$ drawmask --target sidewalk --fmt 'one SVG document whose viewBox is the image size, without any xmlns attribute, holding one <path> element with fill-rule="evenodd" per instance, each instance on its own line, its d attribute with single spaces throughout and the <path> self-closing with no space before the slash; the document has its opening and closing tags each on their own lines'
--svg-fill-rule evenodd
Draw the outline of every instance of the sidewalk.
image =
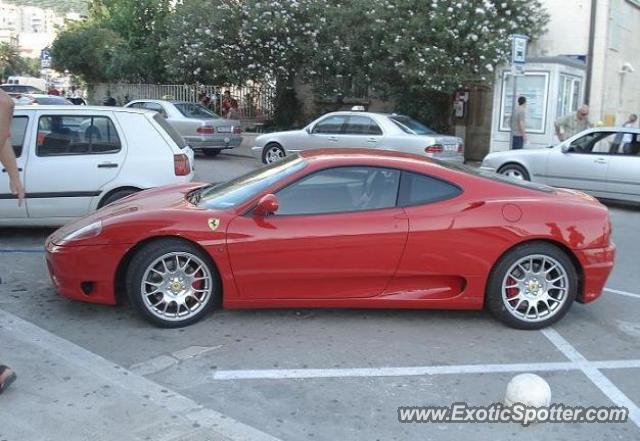
<svg viewBox="0 0 640 441">
<path fill-rule="evenodd" d="M 273 437 L 200 405 L 190 399 L 130 371 L 49 332 L 0 309 L 0 360 L 11 365 L 18 375 L 17 381 L 0 396 L 0 439 L 8 441 L 143 441 L 278 441 Z"/>
</svg>

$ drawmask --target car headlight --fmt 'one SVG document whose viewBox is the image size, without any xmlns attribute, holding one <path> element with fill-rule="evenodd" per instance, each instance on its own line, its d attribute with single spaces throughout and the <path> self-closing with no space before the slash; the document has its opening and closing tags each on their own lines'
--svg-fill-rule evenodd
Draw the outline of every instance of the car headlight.
<svg viewBox="0 0 640 441">
<path fill-rule="evenodd" d="M 67 234 L 62 240 L 64 242 L 74 241 L 86 239 L 96 237 L 102 232 L 102 222 L 103 221 L 99 220 L 92 223 L 82 227 Z"/>
</svg>

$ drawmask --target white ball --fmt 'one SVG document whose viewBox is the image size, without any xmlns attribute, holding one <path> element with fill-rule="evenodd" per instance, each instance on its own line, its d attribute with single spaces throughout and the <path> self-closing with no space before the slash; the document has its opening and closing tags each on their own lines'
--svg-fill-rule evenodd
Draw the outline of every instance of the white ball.
<svg viewBox="0 0 640 441">
<path fill-rule="evenodd" d="M 516 375 L 509 383 L 506 389 L 504 404 L 507 406 L 511 406 L 516 403 L 521 403 L 527 406 L 540 407 L 549 407 L 551 400 L 551 390 L 549 384 L 541 377 L 535 374 L 529 373 Z"/>
</svg>

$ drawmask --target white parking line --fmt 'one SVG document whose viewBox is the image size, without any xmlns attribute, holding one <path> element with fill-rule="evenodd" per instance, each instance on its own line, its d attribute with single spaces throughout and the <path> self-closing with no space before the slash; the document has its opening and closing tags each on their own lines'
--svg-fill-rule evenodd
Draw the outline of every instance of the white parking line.
<svg viewBox="0 0 640 441">
<path fill-rule="evenodd" d="M 640 358 L 631 360 L 615 360 L 592 362 L 584 360 L 574 360 L 566 362 L 520 363 L 493 364 L 451 365 L 417 366 L 413 367 L 350 368 L 308 369 L 273 369 L 251 370 L 220 370 L 212 373 L 213 380 L 269 380 L 331 378 L 390 377 L 400 377 L 434 375 L 468 374 L 518 372 L 532 372 L 582 370 L 587 367 L 592 367 L 596 369 L 609 369 L 640 368 Z"/>
<path fill-rule="evenodd" d="M 584 356 L 556 331 L 550 327 L 541 331 L 554 346 L 570 360 L 582 366 L 581 370 L 612 402 L 619 406 L 625 407 L 629 409 L 629 419 L 634 422 L 640 428 L 640 408 L 630 399 L 612 382 L 603 374 L 598 370 L 606 367 L 599 367 L 594 363 L 589 363 Z M 601 366 L 602 361 L 597 365 Z"/>
<path fill-rule="evenodd" d="M 631 297 L 636 298 L 640 298 L 640 294 L 630 293 L 630 292 L 613 289 L 609 288 L 605 288 L 604 291 L 615 294 Z"/>
</svg>

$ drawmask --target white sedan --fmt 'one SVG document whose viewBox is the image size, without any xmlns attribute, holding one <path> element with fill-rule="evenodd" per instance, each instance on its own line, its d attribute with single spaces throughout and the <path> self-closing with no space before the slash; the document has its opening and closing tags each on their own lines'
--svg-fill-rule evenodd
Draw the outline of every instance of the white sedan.
<svg viewBox="0 0 640 441">
<path fill-rule="evenodd" d="M 11 127 L 11 141 L 26 192 L 25 203 L 19 206 L 14 196 L 9 193 L 9 182 L 6 170 L 0 171 L 0 226 L 57 226 L 83 216 L 103 206 L 140 190 L 164 185 L 190 182 L 193 178 L 194 153 L 172 127 L 156 112 L 112 107 L 65 106 L 16 106 Z"/>
<path fill-rule="evenodd" d="M 577 189 L 591 194 L 599 198 L 632 202 L 640 202 L 640 130 L 636 128 L 608 127 L 600 127 L 586 130 L 555 146 L 544 149 L 525 149 L 491 153 L 485 157 L 481 168 L 515 178 L 538 182 L 553 186 Z"/>
<path fill-rule="evenodd" d="M 294 130 L 265 134 L 257 137 L 252 152 L 255 157 L 267 164 L 280 160 L 289 154 L 304 150 L 320 148 L 371 148 L 411 153 L 449 161 L 464 162 L 463 140 L 457 137 L 438 134 L 415 120 L 403 115 L 353 111 L 343 111 L 326 114 L 317 119 L 301 130 Z"/>
</svg>

